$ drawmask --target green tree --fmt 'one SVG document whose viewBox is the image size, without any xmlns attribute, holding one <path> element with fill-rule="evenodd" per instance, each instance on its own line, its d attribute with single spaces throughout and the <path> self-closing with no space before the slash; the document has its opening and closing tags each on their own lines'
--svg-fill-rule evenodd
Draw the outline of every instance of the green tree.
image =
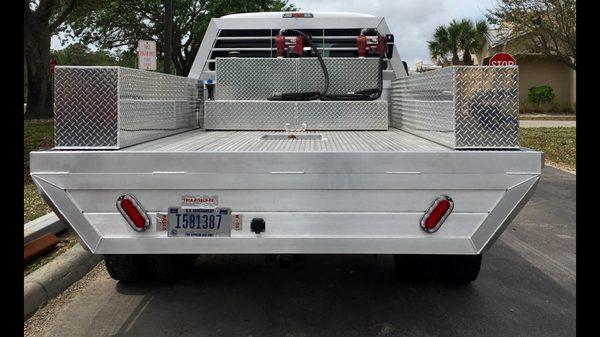
<svg viewBox="0 0 600 337">
<path fill-rule="evenodd" d="M 428 47 L 432 57 L 441 60 L 444 64 L 448 62 L 448 55 L 452 55 L 451 60 L 451 65 L 457 65 L 461 64 L 459 55 L 462 50 L 463 56 L 462 64 L 469 65 L 473 64 L 471 53 L 479 53 L 483 47 L 485 40 L 485 34 L 487 31 L 487 25 L 484 20 L 473 24 L 472 20 L 464 19 L 457 21 L 453 19 L 448 26 L 442 25 L 437 27 L 434 33 L 433 40 L 428 41 Z"/>
<path fill-rule="evenodd" d="M 103 5 L 104 1 L 100 0 L 24 0 L 24 52 L 26 68 L 27 98 L 27 106 L 26 117 L 31 118 L 40 118 L 52 116 L 52 105 L 50 92 L 50 72 L 49 68 L 50 42 L 51 38 L 70 17 L 75 15 Z"/>
<path fill-rule="evenodd" d="M 138 1 L 120 0 L 113 0 L 110 5 L 96 10 L 91 13 L 71 18 L 65 32 L 72 37 L 76 37 L 86 44 L 92 43 L 107 49 L 124 48 L 128 59 L 136 49 L 138 40 L 145 39 L 156 41 L 159 57 L 163 52 L 164 48 L 163 33 L 163 26 L 164 6 L 162 0 L 142 0 Z M 211 18 L 234 13 L 271 11 L 289 11 L 297 9 L 294 5 L 288 4 L 288 0 L 173 0 L 173 45 L 171 58 L 177 75 L 187 75 L 198 50 Z"/>
<path fill-rule="evenodd" d="M 488 11 L 486 15 L 490 23 L 505 27 L 505 38 L 516 37 L 522 37 L 529 42 L 527 46 L 527 52 L 536 53 L 556 57 L 576 71 L 576 0 L 498 0 L 495 8 Z"/>
<path fill-rule="evenodd" d="M 51 50 L 51 58 L 55 59 L 59 65 L 67 65 L 90 66 L 96 65 L 97 66 L 113 66 L 118 65 L 119 61 L 118 57 L 106 50 L 91 51 L 86 45 L 79 43 L 75 43 L 61 50 Z"/>
</svg>

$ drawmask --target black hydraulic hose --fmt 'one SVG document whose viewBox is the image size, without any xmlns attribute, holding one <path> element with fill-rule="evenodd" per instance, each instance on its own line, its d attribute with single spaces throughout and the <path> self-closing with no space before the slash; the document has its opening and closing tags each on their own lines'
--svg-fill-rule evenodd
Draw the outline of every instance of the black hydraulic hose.
<svg viewBox="0 0 600 337">
<path fill-rule="evenodd" d="M 323 72 L 324 78 L 324 89 L 319 92 L 304 92 L 286 93 L 282 93 L 279 95 L 274 95 L 267 98 L 268 100 L 275 101 L 303 101 L 316 100 L 320 99 L 325 95 L 328 90 L 329 86 L 329 77 L 327 69 L 323 60 L 318 50 L 314 46 L 312 42 L 307 35 L 302 32 L 298 30 L 292 29 L 282 29 L 279 33 L 283 35 L 286 32 L 290 32 L 301 35 L 305 41 L 309 44 L 313 53 L 315 53 L 320 65 Z"/>
<path fill-rule="evenodd" d="M 372 100 L 377 100 L 381 96 L 383 89 L 383 71 L 384 55 L 383 48 L 381 48 L 380 53 L 378 71 L 379 78 L 378 81 L 378 88 L 368 89 L 357 91 L 352 94 L 328 95 L 323 95 L 322 100 L 340 101 L 343 100 L 355 101 Z M 361 34 L 374 31 L 378 37 L 380 36 L 377 30 L 368 29 L 361 31 Z"/>
</svg>

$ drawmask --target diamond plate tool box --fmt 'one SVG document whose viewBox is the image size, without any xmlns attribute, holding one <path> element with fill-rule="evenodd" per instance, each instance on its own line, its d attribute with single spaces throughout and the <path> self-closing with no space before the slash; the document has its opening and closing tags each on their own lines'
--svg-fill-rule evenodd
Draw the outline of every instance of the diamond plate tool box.
<svg viewBox="0 0 600 337">
<path fill-rule="evenodd" d="M 199 127 L 199 118 L 202 114 L 202 96 L 196 80 L 170 75 L 122 67 L 64 67 L 56 67 L 54 99 L 55 123 L 55 141 L 57 149 L 117 149 L 170 135 Z"/>
<path fill-rule="evenodd" d="M 216 58 L 216 78 L 218 87 L 215 93 L 215 100 L 265 100 L 276 92 L 302 92 L 322 90 L 324 83 L 324 77 L 317 58 Z M 377 88 L 379 79 L 378 74 L 379 58 L 345 58 L 327 57 L 323 59 L 328 71 L 330 80 L 328 94 L 338 95 L 368 89 Z"/>
<path fill-rule="evenodd" d="M 517 149 L 519 145 L 518 90 L 518 70 L 516 66 L 501 67 L 479 66 L 454 66 L 412 75 L 395 80 L 392 84 L 391 126 L 456 149 Z"/>
</svg>

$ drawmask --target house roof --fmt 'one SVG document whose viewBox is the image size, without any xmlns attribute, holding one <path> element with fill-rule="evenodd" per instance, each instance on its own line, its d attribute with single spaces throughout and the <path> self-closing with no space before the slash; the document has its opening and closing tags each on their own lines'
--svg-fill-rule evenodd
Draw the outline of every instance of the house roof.
<svg viewBox="0 0 600 337">
<path fill-rule="evenodd" d="M 504 44 L 510 41 L 522 36 L 527 33 L 514 34 L 511 29 L 504 27 L 500 28 L 494 29 L 488 29 L 485 35 L 488 43 L 491 48 Z"/>
</svg>

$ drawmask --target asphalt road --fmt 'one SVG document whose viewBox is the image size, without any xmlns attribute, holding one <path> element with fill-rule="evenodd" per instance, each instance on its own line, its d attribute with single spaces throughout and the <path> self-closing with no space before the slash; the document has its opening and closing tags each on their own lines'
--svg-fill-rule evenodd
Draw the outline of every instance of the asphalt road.
<svg viewBox="0 0 600 337">
<path fill-rule="evenodd" d="M 110 279 L 102 266 L 97 267 L 89 277 L 63 297 L 51 303 L 32 318 L 26 325 L 26 336 L 37 336 L 335 336 L 571 336 L 575 334 L 575 176 L 547 166 L 534 196 L 492 249 L 484 256 L 482 270 L 478 280 L 468 286 L 454 286 L 435 283 L 415 284 L 400 283 L 396 280 L 391 256 L 309 256 L 304 267 L 290 270 L 270 270 L 265 267 L 264 256 L 205 256 L 199 259 L 193 276 L 188 280 L 173 284 L 150 284 L 126 285 Z"/>
</svg>

